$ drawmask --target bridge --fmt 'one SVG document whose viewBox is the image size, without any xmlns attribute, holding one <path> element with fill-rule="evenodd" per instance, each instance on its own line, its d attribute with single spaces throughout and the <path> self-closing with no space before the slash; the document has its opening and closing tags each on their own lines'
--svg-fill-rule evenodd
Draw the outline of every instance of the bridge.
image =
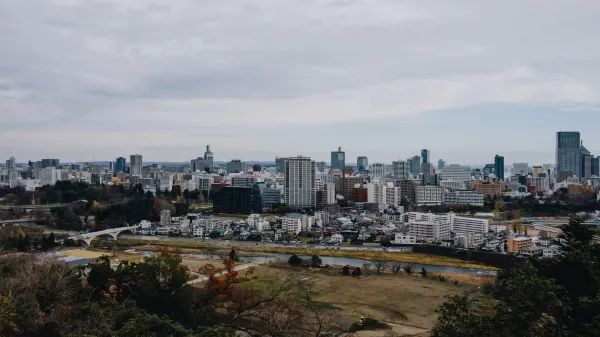
<svg viewBox="0 0 600 337">
<path fill-rule="evenodd" d="M 69 237 L 68 239 L 72 239 L 75 241 L 81 241 L 85 242 L 88 247 L 91 243 L 91 241 L 97 237 L 106 235 L 111 236 L 115 241 L 119 235 L 124 232 L 129 232 L 133 233 L 138 227 L 136 224 L 131 226 L 121 227 L 117 228 L 113 228 L 100 231 L 81 234 Z"/>
</svg>

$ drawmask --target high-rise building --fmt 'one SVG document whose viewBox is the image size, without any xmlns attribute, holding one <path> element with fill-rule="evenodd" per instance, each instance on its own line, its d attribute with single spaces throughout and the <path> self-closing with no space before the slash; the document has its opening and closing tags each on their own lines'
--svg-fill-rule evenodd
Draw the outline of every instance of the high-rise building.
<svg viewBox="0 0 600 337">
<path fill-rule="evenodd" d="M 373 163 L 371 166 L 370 173 L 371 181 L 375 180 L 373 179 L 378 179 L 382 180 L 384 178 L 385 174 L 385 165 L 382 163 Z"/>
<path fill-rule="evenodd" d="M 118 157 L 116 160 L 115 167 L 114 171 L 117 173 L 119 172 L 123 172 L 125 171 L 126 163 L 126 158 L 122 157 Z"/>
<path fill-rule="evenodd" d="M 211 149 L 210 145 L 206 145 L 206 150 L 204 154 L 204 168 L 210 170 L 208 171 L 212 171 L 214 167 L 214 158 L 213 153 L 211 150 Z"/>
<path fill-rule="evenodd" d="M 415 156 L 409 159 L 408 158 L 409 166 L 409 172 L 416 175 L 421 173 L 421 157 L 419 156 Z"/>
<path fill-rule="evenodd" d="M 136 154 L 132 155 L 130 155 L 130 176 L 137 176 L 141 177 L 142 175 L 142 168 L 143 166 L 142 155 Z"/>
<path fill-rule="evenodd" d="M 589 179 L 592 175 L 592 168 L 594 159 L 595 159 L 593 155 L 589 154 L 583 154 L 582 157 L 582 168 L 581 166 L 582 171 L 580 175 L 580 177 L 587 179 Z"/>
<path fill-rule="evenodd" d="M 307 157 L 298 156 L 285 159 L 284 180 L 284 195 L 285 203 L 292 209 L 297 210 L 305 208 L 312 208 L 316 207 L 315 162 Z"/>
<path fill-rule="evenodd" d="M 59 164 L 59 159 L 42 159 L 41 164 L 41 168 L 47 168 L 51 167 L 58 168 Z"/>
<path fill-rule="evenodd" d="M 495 171 L 496 177 L 500 180 L 504 180 L 504 169 L 505 171 L 504 164 L 504 157 L 502 156 L 497 155 L 496 154 L 494 164 L 495 162 Z"/>
<path fill-rule="evenodd" d="M 445 161 L 443 159 L 439 159 L 438 162 L 438 170 L 440 170 L 444 168 L 445 166 Z"/>
<path fill-rule="evenodd" d="M 368 170 L 368 158 L 365 156 L 359 156 L 357 159 L 357 171 L 359 172 L 363 172 Z"/>
<path fill-rule="evenodd" d="M 556 167 L 555 169 L 557 173 L 563 176 L 567 176 L 580 175 L 582 171 L 581 166 L 582 161 L 581 140 L 579 132 L 557 132 L 556 139 Z"/>
<path fill-rule="evenodd" d="M 399 180 L 409 179 L 409 164 L 405 161 L 397 160 L 399 161 L 393 161 L 392 164 L 393 175 L 394 179 Z"/>
<path fill-rule="evenodd" d="M 331 169 L 343 170 L 345 167 L 345 152 L 343 152 L 341 147 L 338 147 L 338 151 L 332 151 L 331 154 Z"/>
<path fill-rule="evenodd" d="M 430 157 L 430 153 L 428 149 L 422 149 L 421 151 L 422 163 L 429 163 Z"/>
<path fill-rule="evenodd" d="M 6 160 L 6 168 L 9 172 L 10 171 L 15 169 L 15 158 L 13 157 L 9 158 L 11 159 Z"/>
<path fill-rule="evenodd" d="M 285 168 L 285 160 L 288 158 L 280 157 L 276 157 L 275 161 L 275 165 L 277 173 L 283 173 Z M 322 170 L 321 170 L 322 172 L 324 171 Z"/>
<path fill-rule="evenodd" d="M 592 159 L 591 164 L 591 175 L 594 176 L 600 177 L 600 157 L 596 157 Z"/>
</svg>

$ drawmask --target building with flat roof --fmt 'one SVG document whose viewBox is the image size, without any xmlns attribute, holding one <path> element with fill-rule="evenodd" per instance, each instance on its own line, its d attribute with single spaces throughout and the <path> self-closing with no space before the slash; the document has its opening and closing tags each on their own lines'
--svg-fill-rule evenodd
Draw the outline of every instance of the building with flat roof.
<svg viewBox="0 0 600 337">
<path fill-rule="evenodd" d="M 582 171 L 581 166 L 582 162 L 581 139 L 579 132 L 557 132 L 556 137 L 556 166 L 555 168 L 556 172 L 569 172 L 570 175 L 579 175 Z"/>
<path fill-rule="evenodd" d="M 345 158 L 345 153 L 340 146 L 337 151 L 332 151 L 331 154 L 331 169 L 338 170 L 342 170 L 346 167 Z"/>
<path fill-rule="evenodd" d="M 296 210 L 306 208 L 316 208 L 316 181 L 315 176 L 316 166 L 314 161 L 307 157 L 298 156 L 285 159 L 284 180 L 284 199 L 286 204 L 292 209 Z"/>
</svg>

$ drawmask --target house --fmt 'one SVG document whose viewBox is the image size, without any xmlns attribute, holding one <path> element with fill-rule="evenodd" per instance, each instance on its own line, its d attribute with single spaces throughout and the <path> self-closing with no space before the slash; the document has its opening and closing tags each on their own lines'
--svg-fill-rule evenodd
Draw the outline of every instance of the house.
<svg viewBox="0 0 600 337">
<path fill-rule="evenodd" d="M 344 236 L 343 238 L 342 234 L 333 234 L 330 239 L 329 241 L 333 243 L 340 244 L 344 241 Z"/>
<path fill-rule="evenodd" d="M 526 247 L 520 250 L 520 254 L 524 255 L 525 256 L 542 256 L 544 248 L 539 246 L 528 246 L 530 247 Z"/>
</svg>

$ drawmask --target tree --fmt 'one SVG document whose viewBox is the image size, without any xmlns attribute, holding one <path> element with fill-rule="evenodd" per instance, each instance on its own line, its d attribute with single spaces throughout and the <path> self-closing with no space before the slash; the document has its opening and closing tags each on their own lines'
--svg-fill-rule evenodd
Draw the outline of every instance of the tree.
<svg viewBox="0 0 600 337">
<path fill-rule="evenodd" d="M 348 265 L 347 265 L 342 268 L 342 275 L 350 275 L 350 268 L 352 268 Z"/>
<path fill-rule="evenodd" d="M 572 219 L 569 224 L 563 227 L 563 254 L 555 260 L 531 258 L 520 266 L 501 272 L 498 277 L 496 289 L 491 290 L 495 301 L 486 311 L 477 310 L 466 297 L 455 297 L 440 308 L 438 322 L 432 334 L 439 337 L 460 335 L 469 336 L 600 336 L 600 271 L 597 267 L 600 263 L 600 248 L 592 243 L 590 229 L 583 225 L 580 219 Z"/>
<path fill-rule="evenodd" d="M 352 276 L 355 277 L 360 277 L 362 272 L 361 273 L 361 268 L 359 267 L 355 267 L 352 272 Z"/>
<path fill-rule="evenodd" d="M 235 250 L 235 249 L 232 248 L 230 252 L 229 253 L 228 258 L 233 261 L 239 261 L 239 257 L 238 259 L 237 254 Z"/>
<path fill-rule="evenodd" d="M 409 275 L 413 274 L 414 270 L 414 266 L 410 264 L 407 264 L 403 266 L 403 270 Z"/>
<path fill-rule="evenodd" d="M 10 193 L 8 194 L 6 194 L 0 201 L 0 203 L 5 204 L 12 204 L 16 201 L 17 197 L 17 195 Z"/>
<path fill-rule="evenodd" d="M 289 258 L 288 263 L 292 266 L 299 266 L 303 264 L 303 260 L 301 258 L 294 254 Z"/>
<path fill-rule="evenodd" d="M 317 255 L 313 255 L 311 258 L 311 267 L 314 268 L 320 268 L 321 264 L 322 266 L 322 261 L 320 257 Z"/>
<path fill-rule="evenodd" d="M 383 254 L 377 254 L 373 260 L 372 262 L 377 274 L 378 275 L 383 272 L 387 269 L 389 265 L 389 261 L 386 260 Z"/>
</svg>

